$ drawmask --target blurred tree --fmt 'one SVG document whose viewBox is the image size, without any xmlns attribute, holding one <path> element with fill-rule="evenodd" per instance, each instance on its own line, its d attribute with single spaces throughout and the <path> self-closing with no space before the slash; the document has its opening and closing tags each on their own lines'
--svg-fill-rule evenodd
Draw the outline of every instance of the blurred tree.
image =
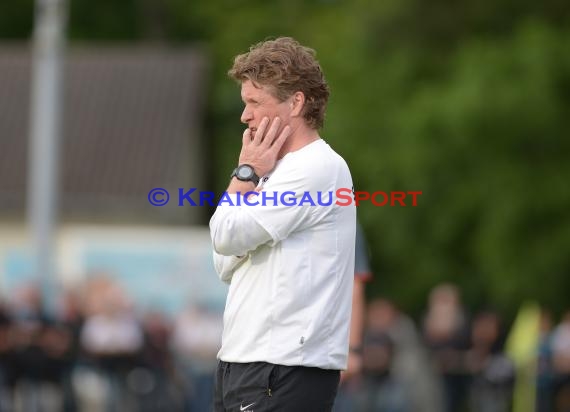
<svg viewBox="0 0 570 412">
<path fill-rule="evenodd" d="M 32 32 L 32 25 L 35 0 L 3 0 L 0 6 L 0 39 L 24 39 L 30 37 Z"/>
<path fill-rule="evenodd" d="M 559 310 L 568 303 L 559 295 L 560 287 L 568 291 L 570 258 L 566 250 L 570 240 L 570 217 L 566 206 L 570 201 L 570 164 L 567 160 L 570 149 L 564 126 L 570 107 L 570 72 L 569 33 L 552 30 L 542 24 L 530 23 L 521 25 L 511 38 L 500 40 L 489 38 L 466 42 L 450 63 L 447 77 L 420 85 L 405 99 L 389 99 L 398 106 L 380 138 L 384 142 L 381 152 L 366 151 L 367 160 L 354 163 L 357 176 L 363 164 L 367 170 L 363 190 L 423 190 L 419 207 L 406 209 L 386 208 L 379 210 L 368 204 L 360 209 L 367 222 L 372 222 L 379 229 L 374 234 L 376 257 L 385 269 L 381 289 L 390 291 L 409 306 L 414 306 L 435 280 L 450 280 L 461 284 L 472 304 L 483 298 L 505 309 L 514 310 L 521 298 L 536 297 Z M 410 252 L 414 258 L 404 258 Z"/>
<path fill-rule="evenodd" d="M 69 26 L 69 36 L 74 39 L 98 41 L 134 40 L 140 38 L 143 31 L 140 24 L 143 19 L 139 10 L 143 2 L 135 0 L 99 0 L 96 2 L 85 0 L 68 0 L 70 9 Z"/>
</svg>

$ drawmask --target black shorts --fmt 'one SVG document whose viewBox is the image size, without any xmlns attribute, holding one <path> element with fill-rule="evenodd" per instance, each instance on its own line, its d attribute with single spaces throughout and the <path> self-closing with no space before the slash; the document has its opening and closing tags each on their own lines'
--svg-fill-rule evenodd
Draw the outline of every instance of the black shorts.
<svg viewBox="0 0 570 412">
<path fill-rule="evenodd" d="M 264 362 L 244 363 L 228 363 L 220 361 L 217 368 L 214 395 L 214 412 L 264 412 L 268 411 L 299 412 L 328 412 L 332 410 L 340 378 L 340 370 L 328 370 L 312 367 L 276 365 Z"/>
</svg>

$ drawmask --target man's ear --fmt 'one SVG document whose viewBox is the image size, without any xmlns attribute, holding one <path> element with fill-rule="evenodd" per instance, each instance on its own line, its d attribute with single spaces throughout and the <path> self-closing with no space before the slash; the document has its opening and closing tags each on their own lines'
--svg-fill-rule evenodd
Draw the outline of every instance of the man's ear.
<svg viewBox="0 0 570 412">
<path fill-rule="evenodd" d="M 291 101 L 290 106 L 292 111 L 291 113 L 291 117 L 297 117 L 302 116 L 303 110 L 305 103 L 305 96 L 303 92 L 299 91 L 296 91 L 291 97 Z"/>
</svg>

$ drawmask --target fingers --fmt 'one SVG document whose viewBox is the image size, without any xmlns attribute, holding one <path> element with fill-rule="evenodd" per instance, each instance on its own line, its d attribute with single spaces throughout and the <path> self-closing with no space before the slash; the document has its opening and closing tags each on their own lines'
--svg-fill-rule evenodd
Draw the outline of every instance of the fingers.
<svg viewBox="0 0 570 412">
<path fill-rule="evenodd" d="M 253 143 L 260 145 L 262 142 L 264 138 L 265 131 L 269 123 L 269 119 L 268 117 L 264 117 L 260 123 L 253 137 Z"/>
<path fill-rule="evenodd" d="M 273 142 L 271 149 L 278 153 L 288 137 L 291 133 L 291 127 L 288 125 L 284 127 L 282 131 L 279 135 Z"/>
<path fill-rule="evenodd" d="M 264 117 L 256 129 L 247 128 L 243 133 L 243 142 L 239 163 L 257 164 L 257 168 L 265 170 L 268 162 L 272 162 L 274 166 L 275 160 L 288 137 L 292 134 L 291 126 L 285 125 L 280 132 L 280 129 L 283 123 L 279 117 L 275 117 L 271 123 L 269 117 Z"/>
<path fill-rule="evenodd" d="M 260 123 L 254 135 L 252 140 L 255 144 L 259 145 L 263 144 L 268 147 L 271 146 L 278 135 L 277 134 L 281 125 L 281 120 L 279 117 L 275 117 L 270 124 L 270 120 L 268 117 L 264 117 Z"/>
<path fill-rule="evenodd" d="M 251 129 L 247 128 L 244 131 L 242 139 L 242 144 L 245 145 L 249 144 L 251 141 L 252 140 Z"/>
<path fill-rule="evenodd" d="M 270 127 L 267 133 L 264 137 L 263 139 L 263 143 L 267 146 L 271 146 L 277 136 L 277 133 L 281 124 L 281 120 L 279 117 L 275 117 L 272 122 Z"/>
</svg>

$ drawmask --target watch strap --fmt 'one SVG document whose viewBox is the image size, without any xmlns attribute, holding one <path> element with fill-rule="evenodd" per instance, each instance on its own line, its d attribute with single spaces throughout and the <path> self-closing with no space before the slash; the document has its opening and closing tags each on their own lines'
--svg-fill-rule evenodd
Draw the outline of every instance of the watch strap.
<svg viewBox="0 0 570 412">
<path fill-rule="evenodd" d="M 232 174 L 231 174 L 230 178 L 236 177 L 238 180 L 243 181 L 250 181 L 255 184 L 256 188 L 259 183 L 260 179 L 260 178 L 255 172 L 254 168 L 250 165 L 246 164 L 241 164 L 233 170 Z M 239 168 L 243 166 L 246 166 L 252 169 L 252 174 L 249 178 L 245 179 L 239 177 L 238 173 L 237 173 Z"/>
</svg>

